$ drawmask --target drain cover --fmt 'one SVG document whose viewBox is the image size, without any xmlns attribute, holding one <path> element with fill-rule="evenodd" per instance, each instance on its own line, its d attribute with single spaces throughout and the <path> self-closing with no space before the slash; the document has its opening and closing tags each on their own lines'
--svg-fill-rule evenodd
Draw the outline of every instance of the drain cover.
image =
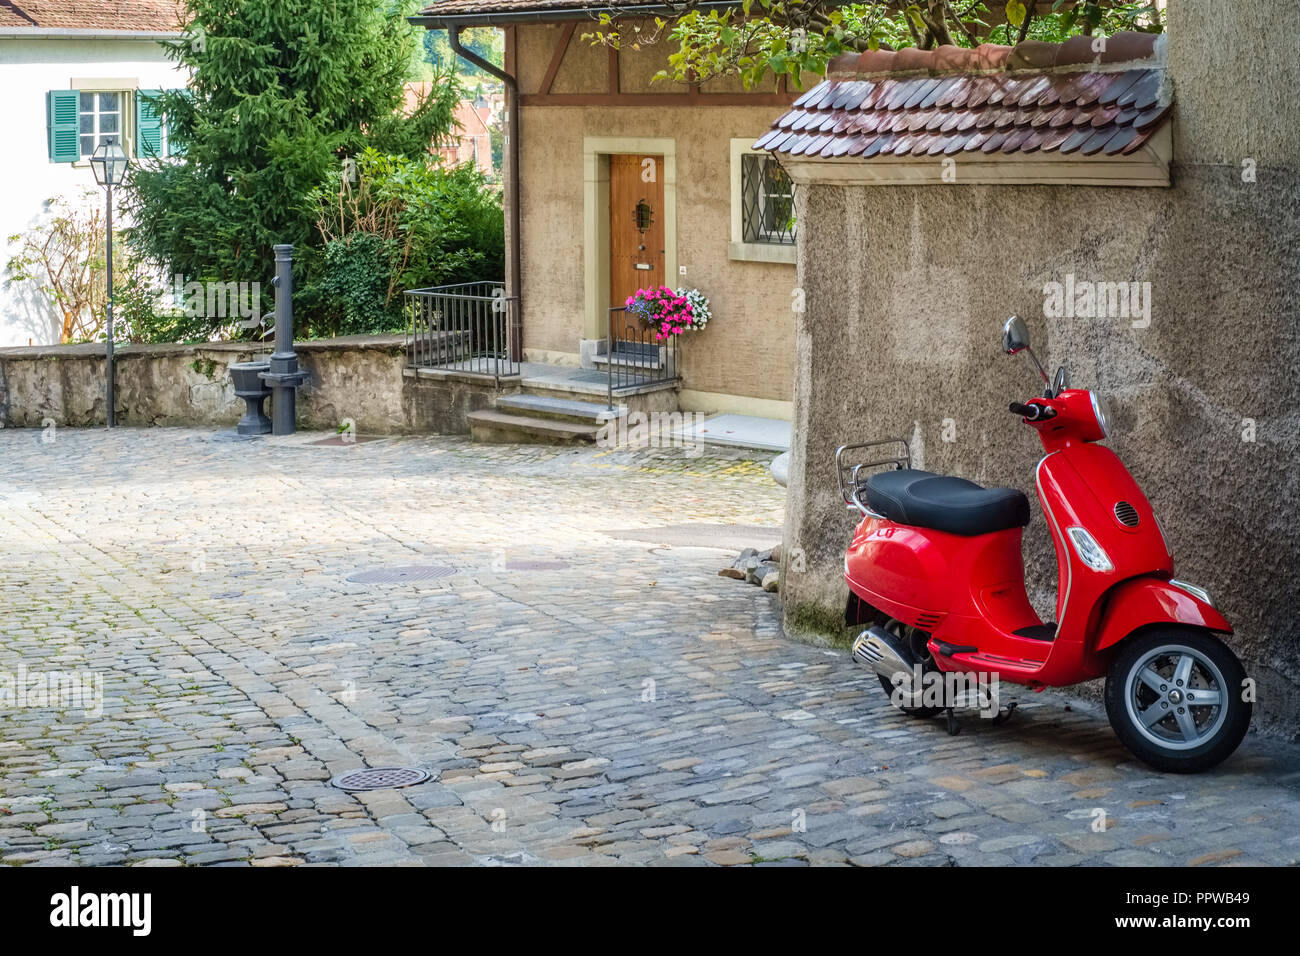
<svg viewBox="0 0 1300 956">
<path fill-rule="evenodd" d="M 442 578 L 455 574 L 457 569 L 449 566 L 433 565 L 421 565 L 366 569 L 348 576 L 346 580 L 353 583 L 408 583 Z"/>
<path fill-rule="evenodd" d="M 337 776 L 330 781 L 332 786 L 347 791 L 367 791 L 372 790 L 409 787 L 426 781 L 431 777 L 428 772 L 417 768 L 403 767 L 382 767 L 380 768 L 367 768 L 346 772 Z"/>
</svg>

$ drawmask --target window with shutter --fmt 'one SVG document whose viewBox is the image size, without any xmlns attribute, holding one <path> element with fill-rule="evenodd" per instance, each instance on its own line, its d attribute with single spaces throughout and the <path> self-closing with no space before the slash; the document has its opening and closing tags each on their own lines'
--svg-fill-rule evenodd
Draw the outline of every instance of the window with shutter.
<svg viewBox="0 0 1300 956">
<path fill-rule="evenodd" d="M 48 150 L 50 162 L 58 163 L 74 163 L 80 158 L 79 128 L 79 92 L 75 90 L 55 90 L 47 93 L 47 112 Z"/>
<path fill-rule="evenodd" d="M 158 98 L 162 92 L 158 90 L 137 90 L 135 96 L 135 127 L 136 155 L 141 158 L 160 158 L 167 155 L 165 147 L 165 128 Z"/>
<path fill-rule="evenodd" d="M 79 107 L 80 159 L 89 160 L 98 146 L 108 143 L 123 145 L 123 100 L 125 94 L 120 91 L 78 91 Z"/>
</svg>

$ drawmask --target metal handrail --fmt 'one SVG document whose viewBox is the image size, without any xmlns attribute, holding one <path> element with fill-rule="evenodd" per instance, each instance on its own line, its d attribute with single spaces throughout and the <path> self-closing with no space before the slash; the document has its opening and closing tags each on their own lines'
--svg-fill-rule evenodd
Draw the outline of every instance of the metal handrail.
<svg viewBox="0 0 1300 956">
<path fill-rule="evenodd" d="M 656 384 L 672 382 L 678 379 L 678 335 L 661 339 L 655 338 L 655 331 L 638 320 L 626 321 L 627 306 L 613 306 L 608 311 L 605 350 L 608 374 L 608 405 L 612 410 L 616 393 Z M 623 313 L 621 326 L 619 313 Z"/>
<path fill-rule="evenodd" d="M 405 291 L 410 318 L 407 343 L 407 366 L 415 368 L 440 368 L 472 375 L 490 376 L 497 385 L 505 378 L 521 374 L 518 296 L 506 295 L 504 282 L 475 281 Z"/>
</svg>

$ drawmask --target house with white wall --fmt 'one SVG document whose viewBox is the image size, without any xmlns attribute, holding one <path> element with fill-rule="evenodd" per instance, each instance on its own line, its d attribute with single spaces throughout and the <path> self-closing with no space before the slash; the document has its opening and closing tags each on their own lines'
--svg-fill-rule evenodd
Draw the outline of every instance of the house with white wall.
<svg viewBox="0 0 1300 956">
<path fill-rule="evenodd" d="M 20 247 L 9 238 L 39 228 L 49 217 L 49 200 L 62 197 L 79 202 L 105 202 L 87 160 L 98 145 L 115 139 L 131 157 L 168 154 L 166 131 L 149 100 L 149 93 L 185 87 L 186 73 L 167 57 L 162 42 L 182 37 L 176 0 L 0 0 L 0 107 L 0 129 L 5 130 L 0 163 L 0 272 Z M 0 347 L 53 344 L 59 341 L 61 325 L 49 303 L 30 283 L 8 283 L 0 275 Z"/>
</svg>

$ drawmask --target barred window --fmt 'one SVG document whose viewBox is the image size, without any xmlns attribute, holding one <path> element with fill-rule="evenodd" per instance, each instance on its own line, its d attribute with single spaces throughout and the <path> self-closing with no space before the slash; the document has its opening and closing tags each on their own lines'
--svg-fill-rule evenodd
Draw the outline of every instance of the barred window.
<svg viewBox="0 0 1300 956">
<path fill-rule="evenodd" d="M 747 154 L 742 157 L 741 185 L 743 200 L 743 241 L 782 244 L 794 244 L 796 239 L 794 196 L 794 185 L 776 160 L 767 154 Z"/>
</svg>

